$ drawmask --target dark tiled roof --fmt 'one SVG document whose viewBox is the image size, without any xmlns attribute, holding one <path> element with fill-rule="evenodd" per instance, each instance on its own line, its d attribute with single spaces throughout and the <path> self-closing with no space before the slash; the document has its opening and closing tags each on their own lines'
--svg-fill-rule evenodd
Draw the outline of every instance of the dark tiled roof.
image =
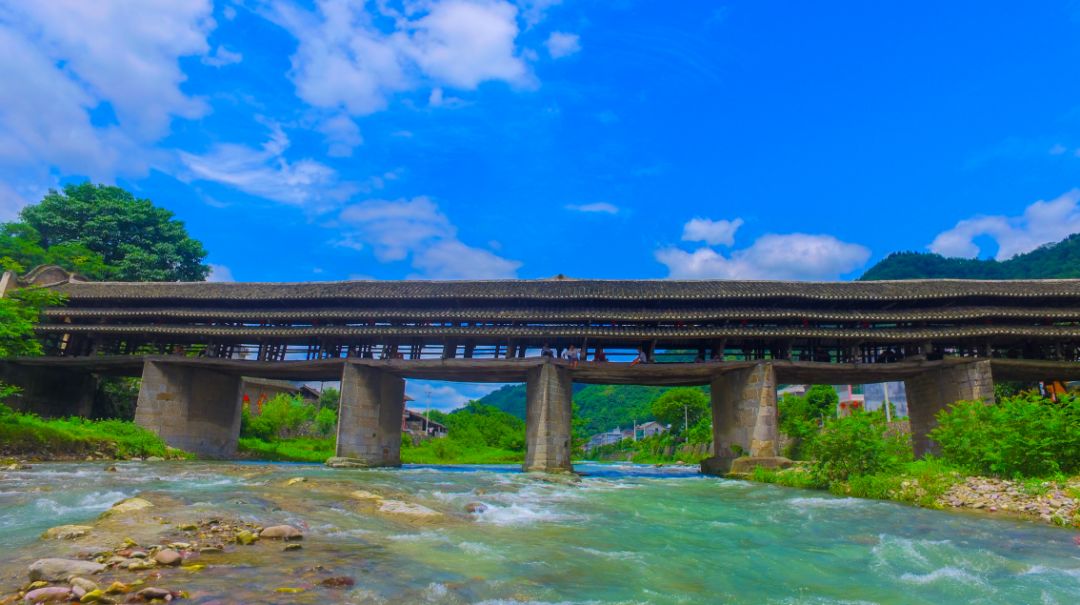
<svg viewBox="0 0 1080 605">
<path fill-rule="evenodd" d="M 929 280 L 851 282 L 614 280 L 506 280 L 502 281 L 364 281 L 283 283 L 230 283 L 208 282 L 172 283 L 89 282 L 70 282 L 53 286 L 73 301 L 140 299 L 208 301 L 213 300 L 245 301 L 318 300 L 489 300 L 510 299 L 523 300 L 698 300 L 798 298 L 829 301 L 913 300 L 987 296 L 1009 298 L 1058 297 L 1080 298 L 1080 280 L 1017 280 L 1011 281 Z"/>
<path fill-rule="evenodd" d="M 43 315 L 49 319 L 68 318 L 80 320 L 95 319 L 158 319 L 236 321 L 373 321 L 388 320 L 429 321 L 677 321 L 684 322 L 722 320 L 791 320 L 877 322 L 944 321 L 1017 318 L 1026 319 L 1080 320 L 1080 304 L 1057 307 L 972 306 L 936 307 L 928 309 L 900 308 L 893 310 L 848 310 L 778 307 L 699 306 L 675 309 L 622 309 L 617 307 L 575 306 L 480 308 L 385 306 L 363 307 L 298 307 L 283 309 L 254 308 L 130 307 L 63 307 L 44 310 Z"/>
<path fill-rule="evenodd" d="M 402 327 L 389 326 L 357 327 L 332 326 L 326 327 L 254 327 L 163 325 L 103 325 L 47 324 L 36 327 L 38 334 L 143 335 L 207 338 L 258 339 L 364 338 L 389 337 L 404 338 L 425 338 L 434 343 L 444 339 L 463 341 L 480 337 L 494 337 L 502 339 L 582 338 L 619 340 L 636 339 L 682 339 L 755 338 L 759 339 L 800 338 L 831 338 L 885 342 L 915 341 L 960 338 L 981 338 L 994 337 L 1017 338 L 1080 339 L 1080 327 L 1052 326 L 963 326 L 936 328 L 866 329 L 775 327 L 715 327 L 693 328 L 601 327 Z"/>
</svg>

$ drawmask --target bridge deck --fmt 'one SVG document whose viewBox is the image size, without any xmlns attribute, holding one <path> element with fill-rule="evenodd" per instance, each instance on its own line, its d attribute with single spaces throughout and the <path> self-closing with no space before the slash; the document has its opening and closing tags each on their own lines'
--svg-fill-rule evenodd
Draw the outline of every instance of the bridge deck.
<svg viewBox="0 0 1080 605">
<path fill-rule="evenodd" d="M 529 370 L 545 362 L 542 358 L 509 359 L 379 360 L 337 358 L 320 360 L 274 361 L 158 356 L 119 355 L 84 357 L 44 357 L 8 359 L 1 363 L 29 366 L 45 366 L 80 372 L 141 377 L 145 361 L 159 361 L 208 369 L 232 375 L 293 380 L 339 380 L 345 363 L 374 367 L 404 378 L 464 382 L 484 382 L 503 383 L 524 382 Z M 672 386 L 707 385 L 716 375 L 762 363 L 757 361 L 723 361 L 725 362 L 643 364 L 582 362 L 569 370 L 573 381 L 579 383 Z M 778 382 L 788 384 L 855 384 L 902 380 L 934 368 L 971 362 L 979 358 L 948 358 L 935 361 L 910 361 L 874 364 L 830 363 L 772 360 Z M 1080 380 L 1080 363 L 1029 360 L 991 359 L 995 380 Z"/>
</svg>

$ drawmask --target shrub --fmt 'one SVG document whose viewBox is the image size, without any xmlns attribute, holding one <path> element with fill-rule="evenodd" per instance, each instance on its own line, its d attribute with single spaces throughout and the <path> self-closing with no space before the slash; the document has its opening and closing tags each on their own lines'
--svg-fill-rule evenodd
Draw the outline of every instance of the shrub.
<svg viewBox="0 0 1080 605">
<path fill-rule="evenodd" d="M 882 414 L 870 412 L 855 411 L 848 416 L 836 418 L 829 421 L 813 443 L 812 452 L 817 460 L 813 471 L 820 481 L 830 483 L 848 480 L 852 476 L 873 474 L 896 468 L 900 464 L 912 458 L 909 436 L 901 435 L 886 436 L 887 427 Z"/>
<path fill-rule="evenodd" d="M 1061 397 L 1059 402 L 1052 402 L 1033 393 L 1004 399 L 994 406 L 977 401 L 961 401 L 938 413 L 938 425 L 929 435 L 939 446 L 943 460 L 975 473 L 1014 477 L 1042 477 L 1063 473 L 1070 474 L 1080 471 L 1080 397 L 1069 395 Z"/>
<path fill-rule="evenodd" d="M 335 433 L 337 426 L 337 422 L 338 418 L 336 409 L 331 407 L 324 407 L 318 411 L 315 417 L 315 427 L 318 433 L 323 436 L 328 436 Z"/>
<path fill-rule="evenodd" d="M 300 397 L 280 394 L 267 401 L 262 407 L 260 414 L 252 414 L 246 405 L 242 410 L 241 425 L 241 436 L 270 440 L 294 435 L 304 423 L 314 419 L 316 414 L 315 407 L 308 404 Z"/>
</svg>

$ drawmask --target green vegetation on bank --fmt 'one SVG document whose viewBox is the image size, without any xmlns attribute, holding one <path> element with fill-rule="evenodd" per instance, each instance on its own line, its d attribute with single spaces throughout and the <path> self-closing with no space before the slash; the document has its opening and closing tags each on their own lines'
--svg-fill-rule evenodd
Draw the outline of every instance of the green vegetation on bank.
<svg viewBox="0 0 1080 605">
<path fill-rule="evenodd" d="M 670 426 L 669 431 L 635 440 L 626 438 L 617 443 L 598 447 L 586 453 L 588 458 L 599 460 L 620 460 L 651 464 L 669 462 L 697 463 L 708 456 L 708 445 L 712 439 L 712 426 L 709 398 L 702 389 L 689 387 L 677 387 L 664 390 L 649 406 L 649 415 L 661 423 Z"/>
<path fill-rule="evenodd" d="M 1080 397 L 1064 396 L 1055 402 L 1032 393 L 1005 398 L 992 407 L 978 401 L 960 401 L 937 415 L 938 426 L 929 434 L 940 451 L 939 456 L 913 461 L 910 437 L 888 426 L 881 412 L 854 411 L 848 416 L 826 418 L 821 428 L 803 432 L 799 452 L 805 460 L 789 470 L 754 469 L 752 480 L 803 488 L 827 489 L 838 495 L 895 500 L 934 508 L 941 507 L 940 498 L 952 487 L 971 475 L 1024 481 L 1036 485 L 1065 484 L 1070 476 L 1080 473 Z M 782 407 L 781 426 L 803 429 L 807 426 L 786 417 Z M 788 415 L 803 408 L 789 403 Z"/>
<path fill-rule="evenodd" d="M 1080 278 L 1080 234 L 1074 234 L 1057 243 L 1045 245 L 1034 250 L 1003 261 L 944 257 L 934 253 L 899 252 L 891 254 L 869 269 L 859 280 L 891 280 L 945 278 L 970 279 L 1029 279 Z"/>
<path fill-rule="evenodd" d="M 53 419 L 44 419 L 35 415 L 15 412 L 0 403 L 0 456 L 27 457 L 50 459 L 80 459 L 90 456 L 102 458 L 161 457 L 187 457 L 183 452 L 167 446 L 157 435 L 130 422 L 118 420 L 89 420 L 77 417 Z"/>
</svg>

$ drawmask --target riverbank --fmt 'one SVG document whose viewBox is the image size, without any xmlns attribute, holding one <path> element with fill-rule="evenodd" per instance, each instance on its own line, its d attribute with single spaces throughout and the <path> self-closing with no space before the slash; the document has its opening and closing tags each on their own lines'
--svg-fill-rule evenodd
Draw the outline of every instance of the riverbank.
<svg viewBox="0 0 1080 605">
<path fill-rule="evenodd" d="M 426 440 L 416 445 L 404 441 L 401 450 L 401 460 L 403 464 L 469 464 L 476 465 L 521 463 L 524 459 L 524 452 L 509 450 L 483 445 L 465 445 L 445 438 Z M 321 463 L 335 455 L 335 440 L 331 438 L 316 438 L 300 437 L 267 441 L 258 438 L 242 437 L 239 441 L 239 452 L 242 458 L 272 461 L 309 462 Z"/>
<path fill-rule="evenodd" d="M 753 481 L 809 490 L 826 491 L 836 495 L 899 502 L 929 509 L 971 512 L 992 516 L 1021 519 L 1063 527 L 1080 528 L 1080 476 L 1068 478 L 1013 480 L 969 475 L 935 460 L 922 460 L 904 464 L 894 472 L 855 476 L 825 485 L 815 476 L 809 463 L 798 463 L 789 469 L 769 469 L 758 467 L 750 474 L 738 477 Z"/>
<path fill-rule="evenodd" d="M 44 419 L 34 415 L 15 412 L 0 404 L 0 460 L 9 460 L 8 465 L 16 459 L 33 461 L 94 460 L 119 460 L 139 458 L 183 459 L 192 457 L 182 451 L 168 446 L 157 435 L 130 422 L 118 420 L 90 420 L 78 418 Z"/>
</svg>

